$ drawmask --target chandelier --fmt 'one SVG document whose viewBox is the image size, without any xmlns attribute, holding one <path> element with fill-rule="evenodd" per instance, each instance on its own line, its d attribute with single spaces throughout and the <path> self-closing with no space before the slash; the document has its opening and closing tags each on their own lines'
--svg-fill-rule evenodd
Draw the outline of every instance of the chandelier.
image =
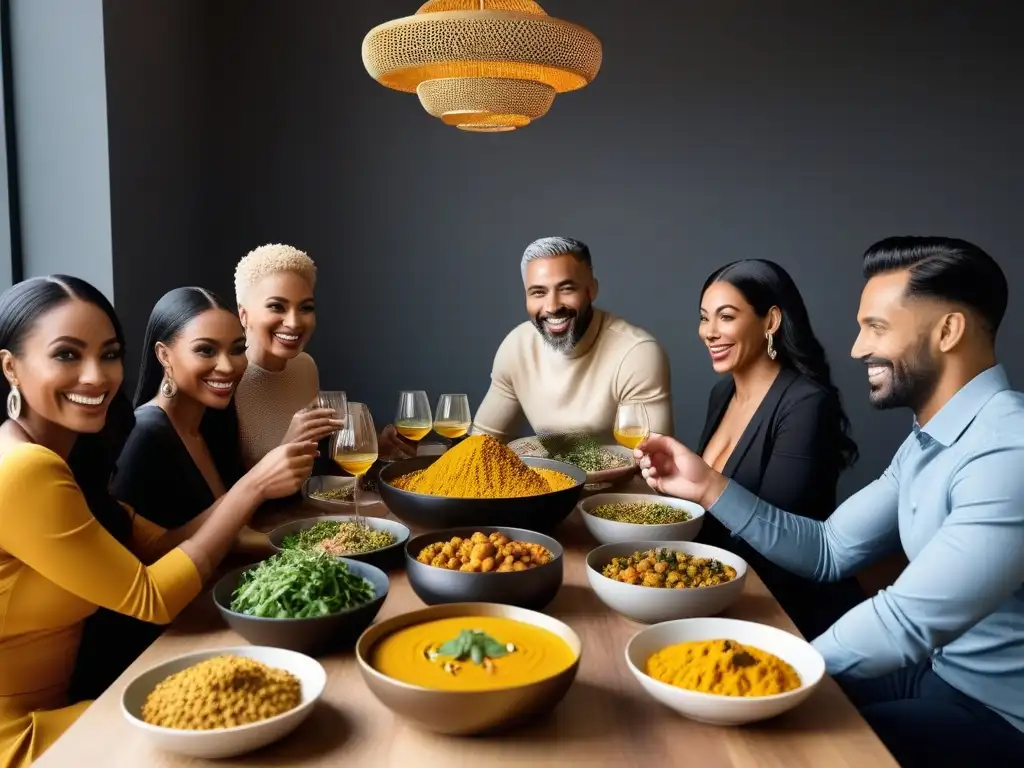
<svg viewBox="0 0 1024 768">
<path fill-rule="evenodd" d="M 602 62 L 602 43 L 585 28 L 547 15 L 537 3 L 530 0 L 429 0 L 414 15 L 390 21 L 371 29 L 362 42 L 362 59 L 367 71 L 380 84 L 398 91 L 417 94 L 426 113 L 462 130 L 476 132 L 502 132 L 524 127 L 549 111 L 556 94 L 581 89 L 595 79 Z"/>
</svg>

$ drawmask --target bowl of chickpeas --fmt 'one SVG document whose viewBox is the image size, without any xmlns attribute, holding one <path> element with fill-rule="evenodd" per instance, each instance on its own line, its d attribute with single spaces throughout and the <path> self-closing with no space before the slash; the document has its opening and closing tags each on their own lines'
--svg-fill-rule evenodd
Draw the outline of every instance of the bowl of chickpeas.
<svg viewBox="0 0 1024 768">
<path fill-rule="evenodd" d="M 214 759 L 238 756 L 266 746 L 290 734 L 310 715 L 326 686 L 326 671 L 315 659 L 297 652 L 265 646 L 242 646 L 195 652 L 165 661 L 140 674 L 126 686 L 122 695 L 121 706 L 125 719 L 151 743 L 162 750 L 192 757 Z"/>
<path fill-rule="evenodd" d="M 588 554 L 586 567 L 588 582 L 600 600 L 613 610 L 637 622 L 651 624 L 680 619 L 713 616 L 729 608 L 743 592 L 748 564 L 740 557 L 724 549 L 688 541 L 655 541 L 651 540 L 607 544 L 597 547 Z"/>
<path fill-rule="evenodd" d="M 537 532 L 517 528 L 477 526 L 434 531 L 410 539 L 405 548 L 407 572 L 411 588 L 426 605 L 469 602 L 491 602 L 537 610 L 552 602 L 563 581 L 563 548 L 555 539 Z"/>
</svg>

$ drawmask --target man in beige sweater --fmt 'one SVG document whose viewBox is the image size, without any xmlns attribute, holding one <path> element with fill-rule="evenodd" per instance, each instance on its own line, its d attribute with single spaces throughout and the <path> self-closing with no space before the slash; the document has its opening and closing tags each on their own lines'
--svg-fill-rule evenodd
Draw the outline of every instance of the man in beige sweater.
<svg viewBox="0 0 1024 768">
<path fill-rule="evenodd" d="M 491 386 L 474 418 L 473 434 L 489 434 L 505 442 L 516 437 L 524 414 L 534 433 L 586 432 L 610 440 L 617 408 L 620 403 L 644 403 L 652 432 L 673 434 L 673 422 L 669 360 L 656 340 L 647 332 L 593 306 L 598 290 L 587 245 L 571 238 L 551 237 L 535 241 L 525 251 L 521 265 L 529 320 L 512 330 L 501 344 L 494 358 Z"/>
</svg>

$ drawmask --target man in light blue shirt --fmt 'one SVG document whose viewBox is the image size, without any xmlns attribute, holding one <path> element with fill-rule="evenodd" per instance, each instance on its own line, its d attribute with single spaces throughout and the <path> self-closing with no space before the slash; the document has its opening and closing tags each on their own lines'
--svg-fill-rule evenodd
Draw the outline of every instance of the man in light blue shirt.
<svg viewBox="0 0 1024 768">
<path fill-rule="evenodd" d="M 823 523 L 772 507 L 721 475 L 672 438 L 654 435 L 636 451 L 649 484 L 658 491 L 696 501 L 766 557 L 799 575 L 826 581 L 848 576 L 902 547 L 911 562 L 894 584 L 848 612 L 813 643 L 853 701 L 902 766 L 959 764 L 998 766 L 1024 763 L 1024 394 L 1013 391 L 995 357 L 995 335 L 1006 309 L 1008 291 L 1004 273 L 988 254 L 970 243 L 954 239 L 905 237 L 885 239 L 868 250 L 864 258 L 865 285 L 859 312 L 860 333 L 851 353 L 866 363 L 872 403 L 879 408 L 911 407 L 916 417 L 913 429 L 882 476 L 850 498 Z"/>
</svg>

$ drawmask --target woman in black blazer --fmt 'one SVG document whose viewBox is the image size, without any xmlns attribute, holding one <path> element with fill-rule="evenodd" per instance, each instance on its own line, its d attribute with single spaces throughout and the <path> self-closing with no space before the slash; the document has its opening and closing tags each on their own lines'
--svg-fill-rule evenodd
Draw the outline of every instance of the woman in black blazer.
<svg viewBox="0 0 1024 768">
<path fill-rule="evenodd" d="M 796 285 L 780 265 L 759 259 L 734 262 L 715 271 L 704 284 L 701 296 L 699 333 L 710 352 L 715 372 L 727 375 L 712 390 L 698 450 L 707 463 L 769 503 L 804 516 L 824 520 L 835 510 L 838 476 L 857 459 L 857 447 L 848 434 L 849 424 L 830 374 L 826 356 L 811 327 L 806 308 Z M 767 560 L 711 516 L 706 516 L 698 541 L 739 553 L 754 569 L 805 636 L 814 638 L 865 597 L 855 578 L 824 584 L 802 579 Z"/>
</svg>

